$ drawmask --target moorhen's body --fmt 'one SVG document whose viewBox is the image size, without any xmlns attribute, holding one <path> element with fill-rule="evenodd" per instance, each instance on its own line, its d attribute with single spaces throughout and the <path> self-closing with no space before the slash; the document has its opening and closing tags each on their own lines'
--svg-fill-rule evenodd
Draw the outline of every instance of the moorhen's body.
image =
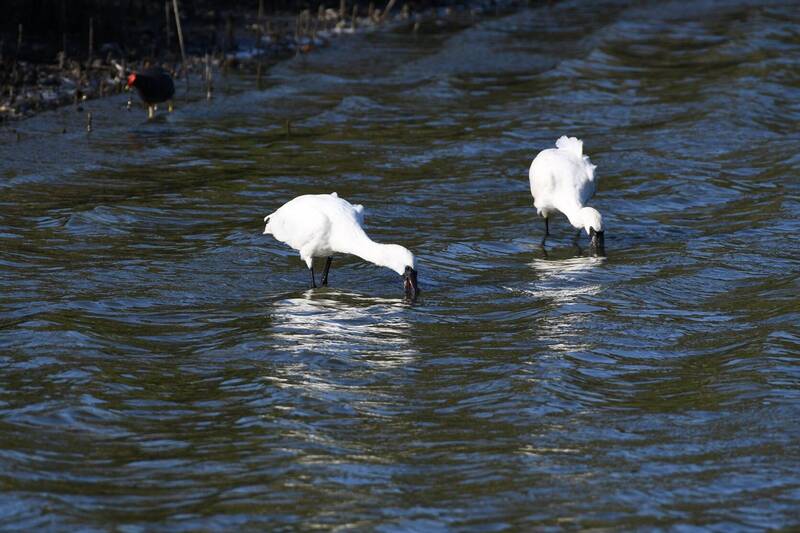
<svg viewBox="0 0 800 533">
<path fill-rule="evenodd" d="M 148 111 L 148 118 L 153 118 L 156 104 L 169 101 L 169 110 L 172 111 L 172 103 L 171 101 L 175 91 L 172 78 L 168 72 L 162 68 L 158 67 L 154 67 L 138 72 L 134 72 L 129 75 L 127 81 L 128 88 L 132 87 L 136 88 L 143 102 L 147 105 Z"/>
</svg>

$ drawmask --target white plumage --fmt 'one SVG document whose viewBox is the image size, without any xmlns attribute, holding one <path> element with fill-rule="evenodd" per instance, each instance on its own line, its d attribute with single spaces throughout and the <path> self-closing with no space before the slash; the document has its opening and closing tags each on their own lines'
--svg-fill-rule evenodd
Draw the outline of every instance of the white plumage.
<svg viewBox="0 0 800 533">
<path fill-rule="evenodd" d="M 542 150 L 531 163 L 529 174 L 531 191 L 538 214 L 545 218 L 546 228 L 545 238 L 549 233 L 549 217 L 556 212 L 562 212 L 576 229 L 584 229 L 592 238 L 593 245 L 601 245 L 604 231 L 602 217 L 596 209 L 586 206 L 587 202 L 592 198 L 596 190 L 595 166 L 591 162 L 588 156 L 583 155 L 583 142 L 577 138 L 562 136 L 556 142 L 556 148 Z"/>
<path fill-rule="evenodd" d="M 343 253 L 355 255 L 379 266 L 387 267 L 404 276 L 407 295 L 410 284 L 414 297 L 418 291 L 416 281 L 415 258 L 409 250 L 399 245 L 378 243 L 370 239 L 361 227 L 364 222 L 364 208 L 360 205 L 354 205 L 341 198 L 335 192 L 330 194 L 299 196 L 288 202 L 273 213 L 263 219 L 266 223 L 264 234 L 272 234 L 277 240 L 286 244 L 299 252 L 301 258 L 311 270 L 313 286 L 313 258 L 318 257 L 328 257 L 322 281 L 324 286 L 327 282 L 327 274 L 333 253 Z"/>
</svg>

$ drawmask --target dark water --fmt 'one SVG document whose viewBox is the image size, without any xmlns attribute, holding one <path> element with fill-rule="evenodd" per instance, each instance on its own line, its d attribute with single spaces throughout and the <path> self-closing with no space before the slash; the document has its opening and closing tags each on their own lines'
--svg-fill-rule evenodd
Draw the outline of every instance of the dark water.
<svg viewBox="0 0 800 533">
<path fill-rule="evenodd" d="M 95 132 L 82 133 L 82 116 L 69 109 L 20 124 L 21 141 L 3 131 L 0 180 L 0 526 L 4 529 L 151 531 L 321 529 L 408 531 L 611 528 L 751 530 L 800 527 L 800 244 L 800 14 L 795 3 L 560 3 L 483 21 L 472 28 L 429 27 L 416 36 L 403 31 L 350 38 L 323 52 L 275 66 L 258 92 L 249 80 L 232 80 L 210 105 L 199 100 L 152 124 L 118 109 L 121 100 L 93 103 Z M 375 239 L 406 245 L 417 254 L 423 300 L 405 306 L 400 276 L 351 258 L 336 258 L 328 289 L 307 290 L 307 273 L 297 255 L 262 233 L 262 217 L 296 194 L 333 192 L 366 206 L 368 230 Z M 526 171 L 534 155 L 564 133 L 582 136 L 602 178 L 595 204 L 607 220 L 606 259 L 573 247 L 566 219 L 556 219 L 546 254 L 538 246 L 544 226 L 532 207 Z"/>
</svg>

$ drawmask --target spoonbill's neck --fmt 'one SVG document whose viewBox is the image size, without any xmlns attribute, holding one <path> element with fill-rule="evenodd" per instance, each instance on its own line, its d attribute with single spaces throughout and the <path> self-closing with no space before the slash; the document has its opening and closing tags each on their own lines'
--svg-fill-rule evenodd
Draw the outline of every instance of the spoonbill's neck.
<svg viewBox="0 0 800 533">
<path fill-rule="evenodd" d="M 568 217 L 572 226 L 578 229 L 585 229 L 588 235 L 591 228 L 597 231 L 603 231 L 603 223 L 601 214 L 595 209 L 591 207 L 575 205 L 561 211 Z"/>
<path fill-rule="evenodd" d="M 582 229 L 584 226 L 584 219 L 583 214 L 581 211 L 582 207 L 576 204 L 565 209 L 562 209 L 563 214 L 567 217 L 570 223 L 574 228 L 578 229 Z"/>
<path fill-rule="evenodd" d="M 354 236 L 348 246 L 347 252 L 358 256 L 367 261 L 380 266 L 389 268 L 402 275 L 406 266 L 414 267 L 414 258 L 410 251 L 400 245 L 379 243 L 372 240 L 362 231 L 361 235 Z"/>
</svg>

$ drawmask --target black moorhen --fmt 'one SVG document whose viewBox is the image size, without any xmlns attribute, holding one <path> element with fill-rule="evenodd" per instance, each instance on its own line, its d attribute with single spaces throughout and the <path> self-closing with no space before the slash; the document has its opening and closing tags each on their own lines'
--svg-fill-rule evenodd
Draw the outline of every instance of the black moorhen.
<svg viewBox="0 0 800 533">
<path fill-rule="evenodd" d="M 169 101 L 169 111 L 172 112 L 172 98 L 175 92 L 174 85 L 172 78 L 168 72 L 162 68 L 158 67 L 152 67 L 139 72 L 130 73 L 127 79 L 127 84 L 128 88 L 135 87 L 144 103 L 148 106 L 148 119 L 153 119 L 156 104 Z"/>
</svg>

